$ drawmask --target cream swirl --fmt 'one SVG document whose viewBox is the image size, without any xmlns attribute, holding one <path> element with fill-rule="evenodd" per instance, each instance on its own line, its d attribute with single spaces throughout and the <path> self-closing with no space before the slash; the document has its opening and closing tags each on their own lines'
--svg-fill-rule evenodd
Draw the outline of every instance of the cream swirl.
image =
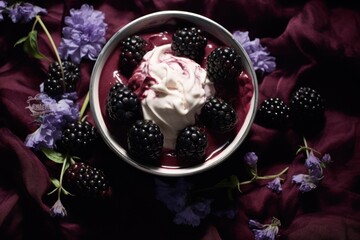
<svg viewBox="0 0 360 240">
<path fill-rule="evenodd" d="M 129 80 L 129 84 L 136 92 L 141 100 L 142 108 L 145 119 L 152 119 L 158 124 L 164 136 L 164 148 L 175 149 L 176 139 L 179 131 L 190 125 L 195 124 L 196 119 L 196 115 L 200 113 L 201 109 L 205 102 L 207 97 L 215 94 L 215 89 L 213 85 L 207 77 L 206 70 L 194 61 L 187 58 L 173 56 L 170 44 L 160 46 L 156 47 L 152 50 L 146 53 L 141 64 L 135 71 L 133 75 Z"/>
</svg>

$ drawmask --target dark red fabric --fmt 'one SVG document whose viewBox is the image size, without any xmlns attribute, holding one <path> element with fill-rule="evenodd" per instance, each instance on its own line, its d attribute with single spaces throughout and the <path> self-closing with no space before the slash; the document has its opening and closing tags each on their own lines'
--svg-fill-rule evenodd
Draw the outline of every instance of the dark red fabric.
<svg viewBox="0 0 360 240">
<path fill-rule="evenodd" d="M 294 155 L 302 140 L 294 130 L 281 131 L 267 129 L 255 123 L 243 145 L 233 156 L 224 163 L 208 172 L 189 178 L 194 181 L 213 182 L 231 174 L 242 175 L 241 155 L 246 151 L 256 151 L 259 157 L 259 171 L 261 175 L 276 173 L 289 166 L 282 194 L 273 193 L 260 182 L 247 187 L 237 198 L 237 214 L 235 219 L 209 218 L 199 229 L 172 224 L 172 217 L 165 207 L 154 198 L 154 187 L 153 176 L 141 172 L 118 159 L 105 144 L 100 145 L 92 159 L 94 164 L 104 169 L 110 178 L 113 188 L 113 197 L 106 201 L 92 201 L 70 197 L 62 199 L 70 215 L 62 220 L 49 217 L 49 209 L 56 199 L 46 194 L 52 189 L 49 176 L 55 169 L 43 155 L 23 146 L 25 136 L 36 129 L 27 107 L 27 97 L 36 95 L 39 90 L 39 85 L 44 79 L 48 62 L 27 57 L 20 48 L 12 46 L 31 29 L 31 24 L 13 24 L 7 20 L 0 23 L 0 239 L 164 239 L 243 240 L 255 239 L 248 226 L 249 219 L 257 219 L 262 222 L 267 222 L 274 216 L 281 220 L 280 239 L 318 239 L 353 240 L 360 239 L 360 115 L 358 82 L 360 78 L 360 11 L 352 1 L 286 0 L 209 0 L 205 1 L 175 0 L 166 1 L 154 0 L 110 1 L 86 1 L 96 9 L 103 11 L 108 24 L 107 39 L 122 26 L 135 18 L 154 11 L 173 9 L 192 11 L 213 19 L 232 32 L 236 30 L 249 31 L 251 39 L 258 37 L 277 59 L 277 70 L 259 79 L 259 102 L 269 97 L 279 97 L 288 102 L 291 92 L 298 86 L 307 85 L 317 89 L 326 100 L 326 123 L 321 133 L 309 140 L 310 146 L 322 152 L 331 154 L 333 161 L 324 171 L 325 178 L 314 192 L 301 194 L 291 182 L 291 175 L 305 173 L 303 157 Z M 79 8 L 84 1 L 39 1 L 35 4 L 47 9 L 49 14 L 42 18 L 58 45 L 61 38 L 62 21 L 71 8 Z M 81 104 L 88 90 L 91 72 L 94 62 L 84 61 L 81 65 L 82 80 L 78 90 Z M 43 32 L 39 29 L 41 51 L 48 56 L 54 56 Z M 92 117 L 88 111 L 90 122 Z"/>
</svg>

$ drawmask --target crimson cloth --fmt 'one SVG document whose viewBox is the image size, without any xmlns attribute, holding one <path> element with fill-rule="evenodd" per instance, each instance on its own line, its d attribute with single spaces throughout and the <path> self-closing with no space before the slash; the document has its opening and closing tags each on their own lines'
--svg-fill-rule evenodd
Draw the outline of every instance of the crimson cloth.
<svg viewBox="0 0 360 240">
<path fill-rule="evenodd" d="M 278 97 L 288 102 L 291 94 L 297 87 L 307 85 L 318 90 L 326 101 L 325 125 L 320 134 L 308 140 L 309 145 L 321 152 L 330 154 L 333 161 L 324 171 L 324 178 L 317 189 L 309 193 L 300 193 L 297 186 L 291 182 L 291 176 L 305 172 L 304 159 L 294 153 L 303 140 L 291 129 L 281 131 L 265 128 L 255 123 L 242 147 L 224 163 L 208 172 L 191 177 L 195 180 L 210 181 L 241 172 L 241 155 L 248 150 L 255 151 L 259 157 L 259 172 L 263 175 L 276 173 L 289 166 L 282 193 L 276 194 L 265 187 L 265 183 L 258 182 L 249 187 L 236 198 L 237 213 L 235 219 L 209 218 L 198 228 L 173 224 L 170 212 L 154 197 L 154 176 L 139 171 L 121 160 L 104 144 L 99 145 L 92 162 L 107 173 L 113 186 L 113 197 L 103 202 L 67 197 L 62 198 L 70 216 L 60 219 L 49 217 L 49 209 L 55 201 L 55 196 L 46 194 L 51 190 L 50 175 L 56 168 L 40 154 L 24 146 L 24 138 L 35 129 L 34 120 L 27 108 L 27 98 L 39 93 L 39 86 L 44 80 L 48 62 L 27 57 L 21 49 L 13 46 L 15 42 L 30 31 L 32 24 L 15 24 L 9 21 L 0 21 L 0 227 L 0 239 L 173 239 L 240 240 L 255 239 L 248 225 L 249 219 L 256 219 L 264 223 L 268 222 L 273 216 L 281 220 L 279 239 L 353 239 L 360 239 L 360 115 L 358 82 L 360 78 L 360 13 L 358 8 L 349 1 L 296 0 L 292 1 L 276 0 L 209 0 L 205 1 L 175 0 L 164 1 L 154 0 L 110 1 L 87 1 L 96 9 L 105 13 L 105 21 L 108 25 L 107 39 L 129 21 L 153 11 L 176 9 L 199 13 L 216 21 L 232 32 L 237 30 L 248 31 L 251 39 L 258 38 L 276 59 L 278 69 L 259 78 L 259 102 L 270 97 Z M 69 15 L 70 8 L 78 9 L 85 1 L 39 1 L 35 4 L 47 9 L 49 13 L 42 17 L 56 44 L 60 43 L 64 17 Z M 88 89 L 93 61 L 83 61 L 81 65 L 81 80 L 78 90 L 80 105 L 84 100 Z M 43 31 L 39 28 L 40 51 L 47 56 L 54 56 Z M 89 120 L 94 121 L 89 111 Z"/>
</svg>

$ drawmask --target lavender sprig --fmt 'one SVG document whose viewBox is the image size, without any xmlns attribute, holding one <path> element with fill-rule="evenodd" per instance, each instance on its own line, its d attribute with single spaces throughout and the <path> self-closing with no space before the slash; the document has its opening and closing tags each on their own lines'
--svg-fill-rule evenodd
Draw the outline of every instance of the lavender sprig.
<svg viewBox="0 0 360 240">
<path fill-rule="evenodd" d="M 320 182 L 324 178 L 323 169 L 332 161 L 330 154 L 327 153 L 323 155 L 318 151 L 308 146 L 306 138 L 303 138 L 304 146 L 300 146 L 300 147 L 296 153 L 297 155 L 301 152 L 305 151 L 306 155 L 305 166 L 308 171 L 308 174 L 297 174 L 292 177 L 292 182 L 299 185 L 299 189 L 302 193 L 309 192 L 317 188 Z M 320 158 L 317 156 L 323 156 Z"/>
<path fill-rule="evenodd" d="M 280 220 L 274 217 L 273 217 L 270 224 L 262 224 L 259 222 L 255 220 L 249 220 L 249 226 L 250 228 L 253 232 L 255 236 L 255 240 L 273 240 L 277 237 L 279 230 L 279 226 L 280 228 L 281 224 Z"/>
</svg>

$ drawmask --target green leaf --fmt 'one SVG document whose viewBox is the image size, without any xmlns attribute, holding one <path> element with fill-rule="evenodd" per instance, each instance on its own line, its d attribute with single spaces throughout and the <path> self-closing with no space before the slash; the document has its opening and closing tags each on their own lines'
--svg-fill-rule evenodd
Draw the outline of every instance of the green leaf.
<svg viewBox="0 0 360 240">
<path fill-rule="evenodd" d="M 51 191 L 52 192 L 47 193 L 47 195 L 51 195 L 52 194 L 58 190 L 58 188 L 56 188 Z"/>
<path fill-rule="evenodd" d="M 66 155 L 63 154 L 55 151 L 55 150 L 47 148 L 41 148 L 41 150 L 46 156 L 48 158 L 52 161 L 56 163 L 62 164 L 65 160 L 66 159 Z"/>
<path fill-rule="evenodd" d="M 75 194 L 73 194 L 65 189 L 63 186 L 62 189 L 61 189 L 64 194 L 67 195 L 75 196 Z"/>
<path fill-rule="evenodd" d="M 27 36 L 20 38 L 14 45 L 14 47 L 25 42 L 27 40 L 28 36 Z"/>
<path fill-rule="evenodd" d="M 59 180 L 55 178 L 52 178 L 50 179 L 53 184 L 56 188 L 59 188 L 60 186 L 60 181 Z"/>
<path fill-rule="evenodd" d="M 15 43 L 15 46 L 21 44 L 23 44 L 23 48 L 26 53 L 30 56 L 35 58 L 40 59 L 46 58 L 39 50 L 37 40 L 37 31 L 35 30 L 31 30 L 27 36 L 20 39 Z"/>
</svg>

